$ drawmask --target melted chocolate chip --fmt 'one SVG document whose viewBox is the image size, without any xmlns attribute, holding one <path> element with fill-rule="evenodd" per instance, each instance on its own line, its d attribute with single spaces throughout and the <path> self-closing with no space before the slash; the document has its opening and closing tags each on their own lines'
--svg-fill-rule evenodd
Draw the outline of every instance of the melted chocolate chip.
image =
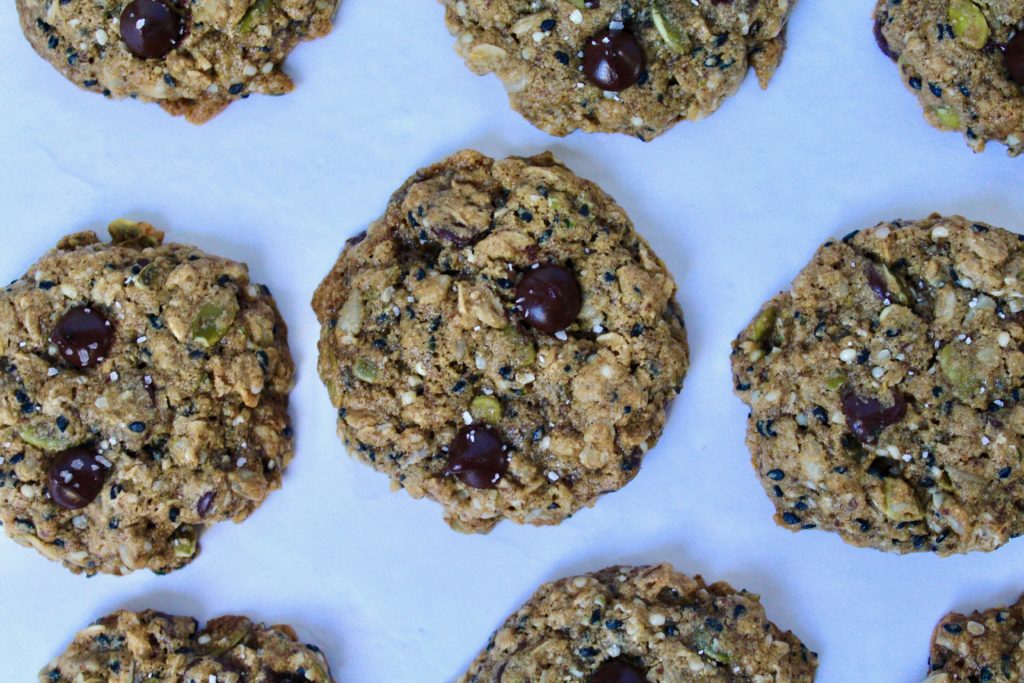
<svg viewBox="0 0 1024 683">
<path fill-rule="evenodd" d="M 896 424 L 903 420 L 907 411 L 907 401 L 901 393 L 892 390 L 893 405 L 886 407 L 877 399 L 863 397 L 851 392 L 845 393 L 841 399 L 842 409 L 846 417 L 848 426 L 860 442 L 867 444 L 876 443 L 878 434 L 883 428 Z"/>
<path fill-rule="evenodd" d="M 181 44 L 188 33 L 190 21 L 190 10 L 170 0 L 134 0 L 125 7 L 120 17 L 120 31 L 122 39 L 129 52 L 136 57 L 143 59 L 161 59 Z"/>
<path fill-rule="evenodd" d="M 1019 30 L 1008 43 L 1004 50 L 1004 61 L 1011 79 L 1019 85 L 1024 86 L 1024 30 Z"/>
<path fill-rule="evenodd" d="M 508 464 L 507 447 L 495 431 L 489 427 L 481 425 L 468 425 L 460 430 L 449 446 L 448 463 L 445 473 L 455 476 L 468 486 L 479 489 L 493 489 L 506 471 Z"/>
<path fill-rule="evenodd" d="M 647 683 L 646 673 L 636 666 L 622 659 L 611 659 L 602 663 L 589 679 L 589 683 Z"/>
<path fill-rule="evenodd" d="M 624 30 L 605 30 L 593 36 L 586 41 L 583 52 L 583 72 L 587 79 L 596 86 L 606 91 L 622 91 L 634 85 L 639 81 L 645 65 L 644 55 L 639 43 L 632 33 Z"/>
<path fill-rule="evenodd" d="M 889 18 L 884 14 L 880 12 L 876 17 L 873 29 L 874 36 L 880 50 L 893 61 L 898 61 L 898 55 L 893 51 L 884 35 L 883 36 L 882 30 Z"/>
<path fill-rule="evenodd" d="M 85 306 L 79 306 L 68 310 L 57 322 L 49 338 L 56 347 L 61 359 L 70 366 L 78 368 L 86 368 L 94 366 L 103 361 L 113 341 L 114 329 L 110 322 L 96 309 Z"/>
<path fill-rule="evenodd" d="M 529 269 L 516 288 L 515 309 L 532 328 L 551 335 L 564 330 L 572 324 L 580 313 L 582 302 L 582 294 L 579 283 L 571 270 L 557 264 L 548 264 Z"/>
<path fill-rule="evenodd" d="M 48 471 L 47 488 L 51 498 L 56 505 L 71 510 L 83 508 L 95 499 L 103 488 L 108 469 L 91 451 L 83 448 L 72 448 L 59 453 L 54 458 Z"/>
</svg>

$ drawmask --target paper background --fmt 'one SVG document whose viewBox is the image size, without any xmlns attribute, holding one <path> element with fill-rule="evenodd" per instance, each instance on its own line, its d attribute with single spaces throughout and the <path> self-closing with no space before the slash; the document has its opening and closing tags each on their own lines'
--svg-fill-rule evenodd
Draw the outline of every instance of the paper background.
<svg viewBox="0 0 1024 683">
<path fill-rule="evenodd" d="M 0 680 L 26 682 L 88 622 L 116 608 L 152 608 L 204 618 L 235 612 L 292 625 L 327 652 L 340 682 L 452 682 L 502 621 L 544 581 L 613 564 L 671 561 L 678 569 L 759 592 L 771 618 L 821 654 L 819 681 L 918 682 L 924 678 L 930 630 L 941 614 L 1011 602 L 1024 590 L 1024 540 L 990 554 L 941 559 L 924 555 L 900 557 L 847 546 L 823 532 L 790 533 L 775 526 L 743 443 L 746 409 L 731 393 L 728 344 L 766 298 L 787 285 L 822 240 L 887 219 L 953 211 L 1023 232 L 1022 165 L 994 145 L 983 155 L 972 155 L 957 135 L 934 132 L 871 39 L 870 0 L 799 2 L 792 19 L 789 50 L 769 92 L 760 92 L 753 79 L 711 119 L 682 125 L 651 143 L 599 134 L 550 139 L 509 110 L 497 79 L 473 77 L 453 52 L 440 5 L 430 1 L 344 0 L 332 36 L 300 47 L 288 64 L 299 88 L 286 98 L 249 98 L 201 128 L 170 118 L 154 105 L 110 101 L 75 89 L 33 53 L 18 28 L 13 2 L 0 9 L 0 277 L 14 279 L 66 231 L 101 228 L 118 215 L 149 220 L 178 240 L 250 263 L 254 279 L 270 285 L 288 322 L 299 373 L 292 405 L 299 449 L 283 485 L 244 525 L 222 524 L 205 533 L 201 558 L 171 576 L 77 577 L 6 539 L 0 539 Z M 391 192 L 414 170 L 466 146 L 497 156 L 552 150 L 581 175 L 597 181 L 622 204 L 677 277 L 692 343 L 692 369 L 662 439 L 633 483 L 556 528 L 522 528 L 506 522 L 488 536 L 467 538 L 447 529 L 435 504 L 389 493 L 387 478 L 346 457 L 334 435 L 334 414 L 315 372 L 316 324 L 308 300 L 344 241 L 381 214 Z"/>
</svg>

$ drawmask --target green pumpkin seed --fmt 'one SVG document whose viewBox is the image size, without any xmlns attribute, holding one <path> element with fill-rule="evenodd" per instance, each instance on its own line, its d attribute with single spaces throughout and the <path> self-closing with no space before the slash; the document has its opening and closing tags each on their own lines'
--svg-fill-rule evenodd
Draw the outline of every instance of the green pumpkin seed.
<svg viewBox="0 0 1024 683">
<path fill-rule="evenodd" d="M 237 302 L 232 299 L 233 307 L 211 302 L 205 303 L 201 306 L 191 325 L 191 335 L 193 342 L 206 348 L 211 348 L 219 342 L 231 327 L 238 312 Z"/>
<path fill-rule="evenodd" d="M 502 406 L 499 400 L 493 396 L 485 395 L 475 396 L 470 405 L 470 413 L 475 420 L 482 421 L 492 425 L 498 423 L 502 419 L 503 413 Z"/>
<path fill-rule="evenodd" d="M 371 384 L 375 383 L 378 377 L 378 369 L 375 363 L 371 360 L 365 357 L 359 357 L 356 361 L 353 367 L 353 372 L 358 379 Z"/>
<path fill-rule="evenodd" d="M 238 24 L 239 31 L 243 33 L 247 33 L 251 32 L 261 18 L 269 9 L 274 0 L 256 0 L 247 10 Z"/>
<path fill-rule="evenodd" d="M 942 127 L 951 130 L 957 130 L 961 129 L 961 120 L 957 112 L 947 107 L 934 107 L 932 111 L 940 123 Z"/>
<path fill-rule="evenodd" d="M 688 52 L 690 48 L 690 43 L 683 31 L 668 17 L 664 9 L 660 0 L 655 0 L 651 6 L 651 15 L 656 29 L 661 37 L 667 45 L 677 52 Z"/>
<path fill-rule="evenodd" d="M 947 14 L 948 19 L 953 28 L 954 35 L 962 42 L 975 49 L 982 49 L 987 43 L 991 32 L 985 16 L 976 4 L 970 0 L 951 0 Z"/>
</svg>

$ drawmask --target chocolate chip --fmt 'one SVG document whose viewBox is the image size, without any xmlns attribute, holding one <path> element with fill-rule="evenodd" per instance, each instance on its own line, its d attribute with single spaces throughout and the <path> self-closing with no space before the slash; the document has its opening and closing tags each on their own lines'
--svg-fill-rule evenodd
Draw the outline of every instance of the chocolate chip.
<svg viewBox="0 0 1024 683">
<path fill-rule="evenodd" d="M 85 306 L 70 308 L 57 322 L 48 340 L 57 347 L 60 358 L 72 367 L 81 368 L 91 367 L 103 361 L 113 341 L 114 329 L 110 322 L 96 309 Z"/>
<path fill-rule="evenodd" d="M 646 672 L 635 665 L 623 659 L 617 658 L 604 661 L 590 676 L 589 683 L 648 683 Z"/>
<path fill-rule="evenodd" d="M 61 507 L 71 510 L 83 508 L 95 499 L 102 489 L 108 472 L 107 467 L 103 465 L 91 451 L 83 448 L 72 448 L 57 454 L 50 466 L 48 473 L 47 488 L 54 503 Z"/>
<path fill-rule="evenodd" d="M 483 489 L 493 489 L 508 469 L 507 447 L 495 431 L 489 427 L 475 424 L 462 427 L 449 446 L 448 461 L 445 474 L 456 476 L 461 481 L 472 488 Z"/>
<path fill-rule="evenodd" d="M 884 35 L 883 36 L 882 29 L 889 18 L 884 14 L 880 12 L 876 17 L 873 30 L 875 39 L 881 51 L 893 61 L 898 61 L 898 55 L 893 51 Z"/>
<path fill-rule="evenodd" d="M 170 0 L 134 0 L 125 7 L 120 17 L 120 31 L 122 39 L 129 52 L 136 57 L 143 59 L 157 59 L 162 58 L 179 46 L 188 34 L 190 19 L 190 10 Z"/>
<path fill-rule="evenodd" d="M 579 283 L 571 270 L 557 264 L 548 264 L 532 268 L 526 273 L 516 288 L 515 309 L 531 327 L 545 333 L 552 334 L 564 330 L 573 323 L 581 310 L 582 294 Z"/>
<path fill-rule="evenodd" d="M 622 91 L 634 85 L 639 81 L 644 69 L 645 61 L 643 52 L 636 38 L 627 30 L 605 30 L 593 36 L 586 41 L 583 52 L 583 73 L 590 82 L 605 91 Z"/>
<path fill-rule="evenodd" d="M 879 432 L 885 427 L 899 423 L 905 417 L 907 410 L 907 401 L 901 393 L 892 390 L 893 405 L 885 408 L 878 399 L 862 397 L 852 392 L 848 392 L 841 397 L 841 404 L 848 426 L 861 443 L 871 444 L 875 443 Z"/>
<path fill-rule="evenodd" d="M 1004 61 L 1008 72 L 1011 79 L 1019 85 L 1024 86 L 1024 30 L 1019 30 L 1008 43 L 1004 50 Z"/>
<path fill-rule="evenodd" d="M 201 497 L 197 503 L 196 510 L 200 517 L 204 518 L 208 515 L 212 508 L 214 500 L 216 496 L 216 491 L 208 491 Z"/>
</svg>

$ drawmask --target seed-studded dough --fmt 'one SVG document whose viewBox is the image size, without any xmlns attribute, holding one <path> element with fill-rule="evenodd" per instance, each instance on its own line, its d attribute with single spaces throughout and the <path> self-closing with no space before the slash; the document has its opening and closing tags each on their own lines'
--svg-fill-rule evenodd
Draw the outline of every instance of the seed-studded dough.
<svg viewBox="0 0 1024 683">
<path fill-rule="evenodd" d="M 625 663 L 653 683 L 731 683 L 737 681 L 759 681 L 775 683 L 810 683 L 814 678 L 818 658 L 793 633 L 780 631 L 766 616 L 757 595 L 735 589 L 723 582 L 707 585 L 700 576 L 692 578 L 676 572 L 667 564 L 632 567 L 614 566 L 595 573 L 566 578 L 543 585 L 526 604 L 506 620 L 458 683 L 575 683 L 589 680 L 610 661 Z"/>
<path fill-rule="evenodd" d="M 838 533 L 849 543 L 895 552 L 932 551 L 941 554 L 994 549 L 1024 531 L 1024 469 L 1020 465 L 1024 426 L 1021 386 L 1024 381 L 1024 286 L 1024 243 L 1017 234 L 962 218 L 933 216 L 920 221 L 893 221 L 825 243 L 794 281 L 791 290 L 773 298 L 734 343 L 733 364 L 737 393 L 751 408 L 747 440 L 758 475 L 777 509 L 776 521 L 793 530 L 817 526 Z"/>
<path fill-rule="evenodd" d="M 225 520 L 243 521 L 281 482 L 281 471 L 294 452 L 287 407 L 294 369 L 287 346 L 286 330 L 267 288 L 250 282 L 246 266 L 185 245 L 162 244 L 163 234 L 146 224 L 117 221 L 109 228 L 114 241 L 102 244 L 91 231 L 69 235 L 0 294 L 0 519 L 8 536 L 77 572 L 122 574 L 142 567 L 163 573 L 190 563 L 197 551 L 196 537 L 202 526 Z M 84 305 L 103 314 L 112 326 L 112 345 L 101 362 L 85 369 L 70 366 L 50 339 L 66 311 Z M 60 453 L 78 447 L 95 456 L 102 488 L 78 510 L 58 506 L 51 495 L 54 486 L 73 479 L 71 468 L 54 474 L 52 468 Z"/>
<path fill-rule="evenodd" d="M 333 683 L 326 658 L 316 646 L 300 644 L 293 629 L 285 625 L 266 626 L 238 616 L 226 616 L 211 620 L 202 630 L 194 618 L 168 615 L 151 609 L 138 613 L 121 610 L 105 617 L 78 633 L 66 651 L 39 672 L 39 683 L 88 683 L 145 681 L 152 683 Z"/>
<path fill-rule="evenodd" d="M 966 615 L 951 612 L 941 620 L 933 632 L 929 662 L 929 676 L 924 683 L 971 683 L 975 682 L 998 683 L 1024 680 L 1024 650 L 1020 645 L 1024 638 L 1024 597 L 1012 606 L 995 608 Z"/>
<path fill-rule="evenodd" d="M 785 45 L 785 28 L 794 0 L 631 0 L 624 2 L 569 0 L 444 0 L 448 28 L 456 38 L 456 49 L 476 74 L 496 73 L 503 82 L 513 108 L 538 127 L 553 135 L 565 135 L 575 130 L 619 132 L 650 140 L 682 120 L 697 120 L 715 111 L 740 85 L 752 67 L 764 88 L 781 60 Z M 608 29 L 633 35 L 643 55 L 643 68 L 635 85 L 618 92 L 607 92 L 585 76 L 583 52 L 589 39 Z"/>
<path fill-rule="evenodd" d="M 431 497 L 444 507 L 447 522 L 460 531 L 486 532 L 504 517 L 521 523 L 554 524 L 631 480 L 663 429 L 667 405 L 680 389 L 688 363 L 685 331 L 672 277 L 613 200 L 593 183 L 582 180 L 548 154 L 497 161 L 466 150 L 415 174 L 394 194 L 384 216 L 348 245 L 314 297 L 313 305 L 321 325 L 319 371 L 339 412 L 338 431 L 352 455 L 380 470 L 415 497 Z M 551 262 L 571 268 L 582 290 L 582 309 L 569 328 L 552 336 L 530 328 L 514 310 L 517 286 L 536 264 Z M 448 450 L 459 429 L 470 423 L 489 423 L 508 447 L 507 471 L 492 488 L 475 488 L 448 474 Z"/>
<path fill-rule="evenodd" d="M 880 45 L 898 64 L 900 75 L 909 90 L 916 95 L 924 108 L 927 121 L 937 128 L 962 132 L 968 145 L 976 151 L 982 151 L 988 141 L 997 141 L 1006 145 L 1011 156 L 1024 153 L 1024 83 L 1013 81 L 1007 67 L 1005 52 L 1012 37 L 1024 28 L 1024 4 L 1018 0 L 878 0 L 875 12 L 877 37 Z"/>
<path fill-rule="evenodd" d="M 281 68 L 286 57 L 299 42 L 328 34 L 338 0 L 194 0 L 178 7 L 190 13 L 187 36 L 163 58 L 142 59 L 128 50 L 120 34 L 120 18 L 129 1 L 97 2 L 93 0 L 15 0 L 23 31 L 35 50 L 77 86 L 113 98 L 131 98 L 159 103 L 168 113 L 185 116 L 192 123 L 204 123 L 235 101 L 253 94 L 281 95 L 293 90 L 293 81 Z"/>
</svg>

